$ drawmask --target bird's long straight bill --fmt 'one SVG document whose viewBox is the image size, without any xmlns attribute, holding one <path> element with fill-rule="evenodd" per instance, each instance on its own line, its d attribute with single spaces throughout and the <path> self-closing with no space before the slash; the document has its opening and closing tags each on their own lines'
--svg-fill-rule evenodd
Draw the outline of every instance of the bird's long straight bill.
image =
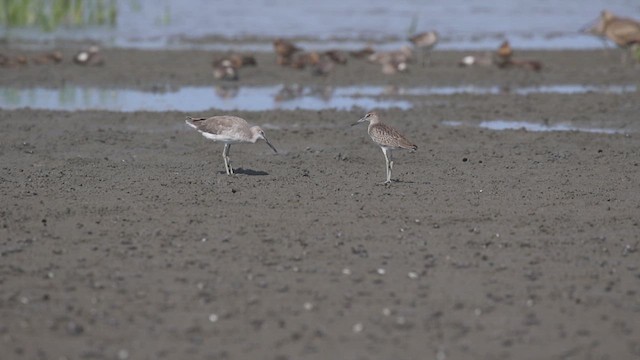
<svg viewBox="0 0 640 360">
<path fill-rule="evenodd" d="M 269 141 L 269 140 L 266 139 L 268 138 L 264 138 L 264 139 L 267 144 L 276 154 L 278 153 L 276 149 Z"/>
<path fill-rule="evenodd" d="M 365 121 L 365 118 L 362 118 L 360 119 L 354 123 L 352 124 L 351 125 L 351 126 L 355 126 L 364 121 Z"/>
</svg>

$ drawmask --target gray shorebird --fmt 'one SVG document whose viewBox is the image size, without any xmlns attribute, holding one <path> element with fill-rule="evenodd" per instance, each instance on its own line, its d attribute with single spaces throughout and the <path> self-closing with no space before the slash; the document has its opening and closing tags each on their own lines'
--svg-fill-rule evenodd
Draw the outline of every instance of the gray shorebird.
<svg viewBox="0 0 640 360">
<path fill-rule="evenodd" d="M 357 59 L 367 58 L 369 56 L 375 53 L 375 51 L 372 47 L 368 46 L 358 50 L 348 52 L 351 56 Z"/>
<path fill-rule="evenodd" d="M 369 112 L 355 123 L 352 126 L 368 121 L 368 133 L 373 141 L 379 146 L 384 154 L 386 162 L 386 180 L 383 184 L 389 184 L 391 181 L 391 174 L 393 165 L 392 150 L 402 149 L 413 150 L 417 150 L 417 146 L 411 142 L 403 135 L 393 128 L 381 122 L 378 116 L 375 112 Z"/>
<path fill-rule="evenodd" d="M 234 173 L 230 163 L 229 153 L 231 144 L 242 143 L 253 143 L 262 138 L 272 150 L 277 153 L 276 149 L 267 139 L 263 130 L 258 126 L 251 126 L 243 119 L 239 117 L 226 115 L 216 116 L 206 118 L 200 118 L 186 117 L 186 123 L 201 133 L 205 138 L 216 141 L 225 143 L 222 156 L 224 161 L 226 173 L 229 175 Z"/>
<path fill-rule="evenodd" d="M 372 54 L 367 57 L 368 61 L 374 63 L 382 64 L 390 62 L 394 62 L 399 63 L 404 62 L 406 63 L 411 61 L 413 56 L 413 51 L 410 46 L 404 45 L 400 49 L 396 51 L 382 52 L 376 52 Z"/>
<path fill-rule="evenodd" d="M 407 39 L 422 53 L 422 64 L 424 67 L 426 57 L 431 64 L 431 59 L 430 54 L 431 50 L 435 47 L 439 40 L 439 34 L 435 31 L 430 31 L 416 34 Z"/>
</svg>

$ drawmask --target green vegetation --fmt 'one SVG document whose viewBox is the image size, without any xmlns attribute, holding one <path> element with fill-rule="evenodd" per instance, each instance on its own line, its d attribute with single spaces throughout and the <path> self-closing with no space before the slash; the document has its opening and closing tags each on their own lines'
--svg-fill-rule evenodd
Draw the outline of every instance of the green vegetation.
<svg viewBox="0 0 640 360">
<path fill-rule="evenodd" d="M 115 25 L 117 17 L 117 0 L 0 0 L 0 24 L 6 28 L 37 27 L 45 31 L 52 31 L 60 26 L 71 27 L 80 27 L 88 25 Z"/>
</svg>

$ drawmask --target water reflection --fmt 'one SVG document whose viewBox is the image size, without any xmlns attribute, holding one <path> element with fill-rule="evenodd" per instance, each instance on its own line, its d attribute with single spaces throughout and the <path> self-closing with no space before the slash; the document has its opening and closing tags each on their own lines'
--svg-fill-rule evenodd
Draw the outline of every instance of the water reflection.
<svg viewBox="0 0 640 360">
<path fill-rule="evenodd" d="M 373 96 L 354 96 L 338 94 L 330 87 L 308 87 L 297 85 L 257 87 L 240 87 L 232 85 L 212 87 L 186 87 L 173 91 L 145 91 L 125 89 L 109 89 L 74 87 L 66 87 L 59 89 L 48 89 L 44 88 L 24 89 L 8 88 L 0 89 L 0 108 L 9 109 L 25 108 L 72 111 L 77 110 L 101 110 L 129 112 L 134 111 L 202 111 L 214 108 L 224 110 L 242 110 L 257 111 L 279 109 L 287 110 L 300 109 L 314 110 L 327 109 L 349 110 L 354 107 L 366 109 L 377 108 L 396 108 L 407 109 L 412 106 L 409 101 L 393 99 L 380 99 Z"/>
<path fill-rule="evenodd" d="M 443 121 L 442 124 L 448 126 L 475 126 L 492 130 L 523 130 L 535 132 L 569 131 L 573 131 L 593 133 L 612 134 L 620 134 L 625 133 L 625 131 L 616 129 L 606 128 L 593 128 L 577 126 L 567 123 L 558 123 L 554 124 L 544 123 L 540 123 L 525 121 L 503 120 L 488 120 L 477 123 L 473 122 L 455 121 Z"/>
<path fill-rule="evenodd" d="M 454 86 L 428 87 L 409 87 L 387 86 L 364 86 L 340 87 L 335 92 L 343 96 L 376 96 L 380 95 L 399 96 L 415 96 L 448 95 L 464 94 L 487 95 L 512 94 L 518 95 L 541 94 L 572 94 L 595 93 L 610 93 L 615 94 L 637 92 L 637 85 L 594 85 L 572 84 L 559 84 L 557 85 L 548 85 L 528 87 L 483 86 L 468 85 Z"/>
<path fill-rule="evenodd" d="M 378 108 L 392 108 L 409 109 L 418 98 L 437 95 L 446 96 L 461 94 L 494 95 L 506 94 L 525 95 L 538 93 L 577 94 L 593 92 L 600 93 L 624 93 L 637 91 L 637 85 L 550 85 L 535 87 L 510 88 L 467 86 L 427 87 L 363 86 L 307 86 L 296 84 L 273 86 L 242 87 L 235 84 L 225 84 L 214 87 L 186 87 L 175 89 L 155 88 L 151 91 L 124 89 L 110 89 L 75 87 L 71 86 L 58 89 L 35 88 L 31 89 L 0 88 L 0 108 L 12 109 L 29 107 L 37 109 L 66 110 L 84 110 L 137 111 L 141 110 L 156 111 L 200 111 L 214 108 L 224 110 L 244 110 L 257 111 L 277 109 L 289 110 L 298 109 L 318 110 L 327 109 L 349 110 L 354 107 L 369 109 Z"/>
</svg>

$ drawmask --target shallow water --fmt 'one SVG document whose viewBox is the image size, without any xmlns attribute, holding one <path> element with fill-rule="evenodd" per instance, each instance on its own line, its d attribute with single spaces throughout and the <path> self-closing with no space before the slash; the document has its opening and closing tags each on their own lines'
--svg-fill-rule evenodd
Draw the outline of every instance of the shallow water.
<svg viewBox="0 0 640 360">
<path fill-rule="evenodd" d="M 574 84 L 558 84 L 556 85 L 551 85 L 527 87 L 510 87 L 490 86 L 486 87 L 473 85 L 451 86 L 429 87 L 408 87 L 386 86 L 356 86 L 336 88 L 335 93 L 345 96 L 357 96 L 361 95 L 370 96 L 388 95 L 411 96 L 445 95 L 466 94 L 491 95 L 505 94 L 526 95 L 540 93 L 558 94 L 609 93 L 615 94 L 637 92 L 637 85 L 596 85 Z"/>
<path fill-rule="evenodd" d="M 297 109 L 316 110 L 333 108 L 341 110 L 348 110 L 354 107 L 367 109 L 374 108 L 394 108 L 408 109 L 412 104 L 408 101 L 391 99 L 387 100 L 364 96 L 358 97 L 337 94 L 330 88 L 312 88 L 295 86 L 245 87 L 226 86 L 212 87 L 184 87 L 176 91 L 164 92 L 152 92 L 124 89 L 109 89 L 74 87 L 67 87 L 59 89 L 36 88 L 30 89 L 14 89 L 8 88 L 0 89 L 0 108 L 9 109 L 25 108 L 74 111 L 79 110 L 100 110 L 129 112 L 138 111 L 203 111 L 208 109 L 260 111 L 277 109 L 292 110 Z"/>
<path fill-rule="evenodd" d="M 525 121 L 505 120 L 486 120 L 478 123 L 461 121 L 442 121 L 443 125 L 456 127 L 459 126 L 477 126 L 477 127 L 500 131 L 505 130 L 525 130 L 535 132 L 569 131 L 573 131 L 593 133 L 612 134 L 622 134 L 626 132 L 622 130 L 609 128 L 595 128 L 576 126 L 569 123 L 562 123 L 550 124 Z"/>
<path fill-rule="evenodd" d="M 211 87 L 185 87 L 172 91 L 148 91 L 125 89 L 108 89 L 74 86 L 69 86 L 57 89 L 39 88 L 22 89 L 16 88 L 0 88 L 0 109 L 16 109 L 25 108 L 72 111 L 77 110 L 140 111 L 201 111 L 209 109 L 259 111 L 280 109 L 285 110 L 301 109 L 310 110 L 332 109 L 347 110 L 352 108 L 375 109 L 394 108 L 409 109 L 416 97 L 427 97 L 433 95 L 478 94 L 496 95 L 503 94 L 525 95 L 535 93 L 577 94 L 586 92 L 613 93 L 637 92 L 637 85 L 615 85 L 601 86 L 564 84 L 533 87 L 512 88 L 465 86 L 421 87 L 373 86 L 346 86 L 342 87 L 322 86 L 315 87 L 298 85 L 262 86 L 241 86 L 231 85 Z"/>
<path fill-rule="evenodd" d="M 600 86 L 565 84 L 533 87 L 510 88 L 467 86 L 432 87 L 362 86 L 333 87 L 329 86 L 314 87 L 297 85 L 264 86 L 256 87 L 231 85 L 211 87 L 185 87 L 172 91 L 146 91 L 126 89 L 107 89 L 70 86 L 57 89 L 43 88 L 20 89 L 16 88 L 0 88 L 0 108 L 7 109 L 25 108 L 72 111 L 79 110 L 101 110 L 130 112 L 135 111 L 203 111 L 208 109 L 261 111 L 278 109 L 289 110 L 299 109 L 314 110 L 329 109 L 348 110 L 352 108 L 374 109 L 391 108 L 409 109 L 416 97 L 426 97 L 434 95 L 477 94 L 486 94 L 490 95 L 509 94 L 523 95 L 538 93 L 576 94 L 589 92 L 606 93 L 637 92 L 637 85 L 620 85 Z"/>
<path fill-rule="evenodd" d="M 59 28 L 49 33 L 34 29 L 0 29 L 2 37 L 43 41 L 55 39 L 94 40 L 113 46 L 162 49 L 187 47 L 209 49 L 219 46 L 223 49 L 236 48 L 235 44 L 221 44 L 213 38 L 221 39 L 291 37 L 314 39 L 324 42 L 334 38 L 351 42 L 329 43 L 331 47 L 342 44 L 351 47 L 360 47 L 364 40 L 404 40 L 410 33 L 434 29 L 440 32 L 442 39 L 439 49 L 493 49 L 507 36 L 515 47 L 522 48 L 597 48 L 602 46 L 601 41 L 593 37 L 579 34 L 578 30 L 596 17 L 605 8 L 628 17 L 640 18 L 640 3 L 636 0 L 584 1 L 518 0 L 473 1 L 463 0 L 440 1 L 432 0 L 402 0 L 391 3 L 385 0 L 320 1 L 252 0 L 225 1 L 193 0 L 178 1 L 162 0 L 118 0 L 117 5 L 117 20 L 114 26 L 97 26 L 79 29 Z M 264 51 L 271 51 L 271 45 L 262 43 Z"/>
</svg>

